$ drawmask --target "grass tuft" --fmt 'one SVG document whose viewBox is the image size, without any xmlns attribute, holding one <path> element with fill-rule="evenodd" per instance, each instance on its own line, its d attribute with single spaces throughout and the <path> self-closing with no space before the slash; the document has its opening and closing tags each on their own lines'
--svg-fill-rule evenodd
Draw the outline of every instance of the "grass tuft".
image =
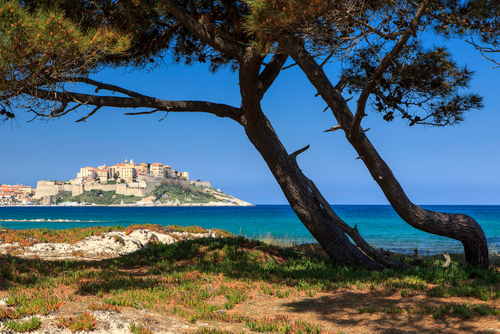
<svg viewBox="0 0 500 334">
<path fill-rule="evenodd" d="M 6 327 L 13 330 L 17 332 L 27 332 L 32 331 L 39 328 L 41 323 L 40 318 L 34 316 L 29 319 L 31 320 L 21 321 L 14 321 L 16 320 L 7 321 L 5 324 Z"/>
<path fill-rule="evenodd" d="M 129 327 L 130 331 L 134 334 L 153 334 L 152 330 L 149 329 L 141 326 L 134 323 L 131 323 Z"/>
<path fill-rule="evenodd" d="M 58 318 L 58 325 L 63 328 L 68 328 L 72 331 L 91 330 L 95 328 L 96 324 L 96 320 L 93 314 L 88 311 L 83 311 L 80 315 L 76 316 L 71 316 L 63 318 Z"/>
</svg>

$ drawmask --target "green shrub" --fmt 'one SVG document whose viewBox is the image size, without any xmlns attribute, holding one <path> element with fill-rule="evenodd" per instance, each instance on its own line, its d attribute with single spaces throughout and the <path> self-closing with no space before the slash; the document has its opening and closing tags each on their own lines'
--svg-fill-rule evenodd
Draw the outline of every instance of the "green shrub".
<svg viewBox="0 0 500 334">
<path fill-rule="evenodd" d="M 212 195 L 204 192 L 202 188 L 193 185 L 189 185 L 181 183 L 177 180 L 170 180 L 170 181 L 158 186 L 151 192 L 145 195 L 148 196 L 153 196 L 160 200 L 163 203 L 168 202 L 191 203 L 200 203 L 217 202 L 221 201 Z"/>
<path fill-rule="evenodd" d="M 93 203 L 101 205 L 105 205 L 120 204 L 122 200 L 125 202 L 134 202 L 139 201 L 143 198 L 134 196 L 127 196 L 119 194 L 116 194 L 116 191 L 105 191 L 98 189 L 94 189 L 89 191 L 85 191 L 81 194 L 73 197 L 71 192 L 64 192 L 62 196 L 58 198 L 56 203 L 70 202 L 87 203 Z M 111 182 L 117 182 L 115 181 L 108 181 Z"/>
</svg>

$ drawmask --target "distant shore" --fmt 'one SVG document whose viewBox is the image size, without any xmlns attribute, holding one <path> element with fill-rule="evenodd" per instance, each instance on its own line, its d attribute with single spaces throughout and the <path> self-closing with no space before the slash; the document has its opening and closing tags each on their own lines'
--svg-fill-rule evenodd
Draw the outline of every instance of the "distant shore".
<svg viewBox="0 0 500 334">
<path fill-rule="evenodd" d="M 141 207 L 194 207 L 199 206 L 210 207 L 225 206 L 223 207 L 240 206 L 254 206 L 256 205 L 247 202 L 239 203 L 210 202 L 208 203 L 171 203 L 149 204 L 128 203 L 120 204 L 49 204 L 26 204 L 4 205 L 5 204 L 0 205 L 0 208 L 5 207 L 89 207 L 93 206 L 106 207 L 130 207 L 134 206 Z"/>
<path fill-rule="evenodd" d="M 69 205 L 59 204 L 44 205 L 34 204 L 28 204 L 6 205 L 0 205 L 0 208 L 5 207 L 90 207 L 94 206 L 105 207 L 199 207 L 210 207 L 223 206 L 227 207 L 234 206 L 236 207 L 241 206 L 256 206 L 253 204 L 245 202 L 241 203 L 234 203 L 212 202 L 207 203 L 188 203 L 172 204 L 168 203 L 156 204 L 139 204 L 135 203 L 113 204 L 108 205 L 92 204 Z"/>
</svg>

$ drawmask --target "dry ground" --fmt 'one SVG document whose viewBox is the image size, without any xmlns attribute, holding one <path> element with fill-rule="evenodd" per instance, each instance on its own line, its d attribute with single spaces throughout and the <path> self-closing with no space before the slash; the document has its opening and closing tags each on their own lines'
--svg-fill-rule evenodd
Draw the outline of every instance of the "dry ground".
<svg viewBox="0 0 500 334">
<path fill-rule="evenodd" d="M 214 299 L 213 303 L 220 305 L 220 313 L 234 314 L 257 319 L 279 315 L 284 315 L 292 321 L 305 321 L 315 326 L 320 325 L 323 329 L 322 333 L 422 333 L 500 333 L 500 316 L 482 316 L 474 313 L 470 319 L 464 319 L 463 315 L 450 312 L 438 319 L 422 311 L 388 314 L 384 312 L 368 313 L 360 313 L 358 309 L 373 307 L 381 309 L 400 308 L 408 309 L 415 308 L 419 305 L 425 306 L 438 307 L 445 303 L 460 303 L 485 304 L 491 307 L 500 308 L 499 299 L 484 302 L 474 298 L 438 298 L 426 296 L 425 290 L 403 298 L 398 288 L 377 288 L 373 290 L 358 290 L 355 286 L 349 289 L 340 289 L 314 293 L 313 297 L 306 293 L 292 294 L 284 298 L 263 294 L 257 289 L 247 292 L 247 299 L 226 312 L 223 306 L 225 299 L 220 297 Z M 210 320 L 203 320 L 193 323 L 171 312 L 171 306 L 164 311 L 126 307 L 119 307 L 119 312 L 107 310 L 94 312 L 97 319 L 96 328 L 88 333 L 131 333 L 128 326 L 132 323 L 151 329 L 153 333 L 197 333 L 204 327 L 214 328 L 232 333 L 253 332 L 243 323 L 239 323 Z M 63 303 L 61 307 L 47 316 L 42 316 L 42 327 L 33 333 L 72 333 L 67 329 L 57 327 L 57 320 L 62 317 L 74 316 L 86 310 L 96 298 L 91 296 L 80 296 L 75 301 Z M 64 297 L 76 292 L 67 289 L 59 294 Z M 221 278 L 212 284 L 214 289 L 225 280 Z M 0 333 L 14 333 L 2 326 Z M 7 291 L 0 291 L 0 298 L 6 298 Z M 136 275 L 141 275 L 141 268 L 137 268 Z"/>
<path fill-rule="evenodd" d="M 180 317 L 181 312 L 174 312 L 174 306 L 183 311 L 187 294 L 179 289 L 171 298 L 156 302 L 157 308 L 135 303 L 134 307 L 120 305 L 117 310 L 107 309 L 91 311 L 96 321 L 93 329 L 81 333 L 131 333 L 130 324 L 135 324 L 145 329 L 144 333 L 253 333 L 244 321 L 235 321 L 235 316 L 271 323 L 274 318 L 285 319 L 292 325 L 290 333 L 294 333 L 293 323 L 306 322 L 314 328 L 322 327 L 320 333 L 500 333 L 500 315 L 483 315 L 473 311 L 468 319 L 462 314 L 453 311 L 452 307 L 438 316 L 428 309 L 437 310 L 453 303 L 462 304 L 470 303 L 471 307 L 485 304 L 489 309 L 500 308 L 500 299 L 494 298 L 483 301 L 476 296 L 437 298 L 425 294 L 436 285 L 429 284 L 422 290 L 408 290 L 405 295 L 400 288 L 358 286 L 354 285 L 328 290 L 300 290 L 292 288 L 301 282 L 292 279 L 278 289 L 287 295 L 277 296 L 276 287 L 281 282 L 270 280 L 236 280 L 223 274 L 208 276 L 195 270 L 185 275 L 182 280 L 204 277 L 203 290 L 216 291 L 222 287 L 244 289 L 247 297 L 230 308 L 224 308 L 227 298 L 222 294 L 214 294 L 204 301 L 217 306 L 213 319 L 189 321 L 189 316 Z M 44 316 L 40 315 L 41 325 L 34 333 L 72 333 L 58 323 L 60 318 L 70 318 L 89 310 L 89 305 L 95 303 L 104 305 L 103 299 L 111 295 L 107 292 L 100 296 L 83 293 L 75 286 L 59 284 L 50 291 L 61 301 L 59 307 Z M 176 279 L 151 273 L 149 265 L 123 266 L 116 270 L 130 278 L 155 279 L 166 286 L 178 284 Z M 287 261 L 286 257 L 272 248 L 247 242 L 238 247 L 243 251 L 260 251 L 259 256 L 280 263 Z M 4 302 L 10 291 L 3 287 L 0 291 L 0 311 L 12 309 Z M 15 333 L 4 326 L 9 319 L 4 318 L 0 323 L 0 333 Z M 194 264 L 195 260 L 186 260 L 182 265 Z M 0 265 L 7 265 L 4 258 L 0 258 Z M 0 286 L 5 286 L 4 278 L 0 278 Z M 372 310 L 365 314 L 359 310 Z M 218 329 L 210 332 L 205 328 Z M 49 267 L 52 261 L 45 261 Z"/>
</svg>

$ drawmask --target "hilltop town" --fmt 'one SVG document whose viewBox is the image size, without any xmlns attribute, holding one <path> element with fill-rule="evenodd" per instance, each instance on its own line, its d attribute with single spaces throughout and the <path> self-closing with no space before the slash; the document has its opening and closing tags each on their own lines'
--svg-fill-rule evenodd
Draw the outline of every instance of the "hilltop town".
<svg viewBox="0 0 500 334">
<path fill-rule="evenodd" d="M 8 185 L 4 184 L 0 186 L 0 205 L 23 204 L 27 204 L 32 203 L 32 197 L 35 191 L 31 186 L 19 185 L 21 184 L 13 185 Z"/>
<path fill-rule="evenodd" d="M 150 164 L 146 163 L 135 164 L 133 160 L 124 159 L 126 160 L 124 162 L 112 166 L 108 166 L 105 164 L 96 168 L 94 167 L 87 167 L 81 168 L 76 178 L 69 182 L 73 184 L 109 184 L 109 181 L 114 180 L 123 183 L 131 183 L 135 181 L 148 180 L 152 177 L 159 178 L 177 179 L 190 181 L 188 172 L 179 172 L 176 170 L 172 170 L 171 166 L 159 163 Z"/>
<path fill-rule="evenodd" d="M 68 181 L 38 181 L 36 189 L 23 185 L 12 186 L 4 185 L 0 187 L 0 205 L 34 204 L 53 205 L 117 204 L 126 205 L 252 205 L 217 190 L 213 189 L 209 181 L 189 180 L 189 173 L 176 171 L 168 165 L 160 163 L 141 163 L 137 164 L 132 160 L 125 159 L 125 161 L 111 166 L 103 165 L 96 167 L 82 167 L 75 178 Z"/>
</svg>

